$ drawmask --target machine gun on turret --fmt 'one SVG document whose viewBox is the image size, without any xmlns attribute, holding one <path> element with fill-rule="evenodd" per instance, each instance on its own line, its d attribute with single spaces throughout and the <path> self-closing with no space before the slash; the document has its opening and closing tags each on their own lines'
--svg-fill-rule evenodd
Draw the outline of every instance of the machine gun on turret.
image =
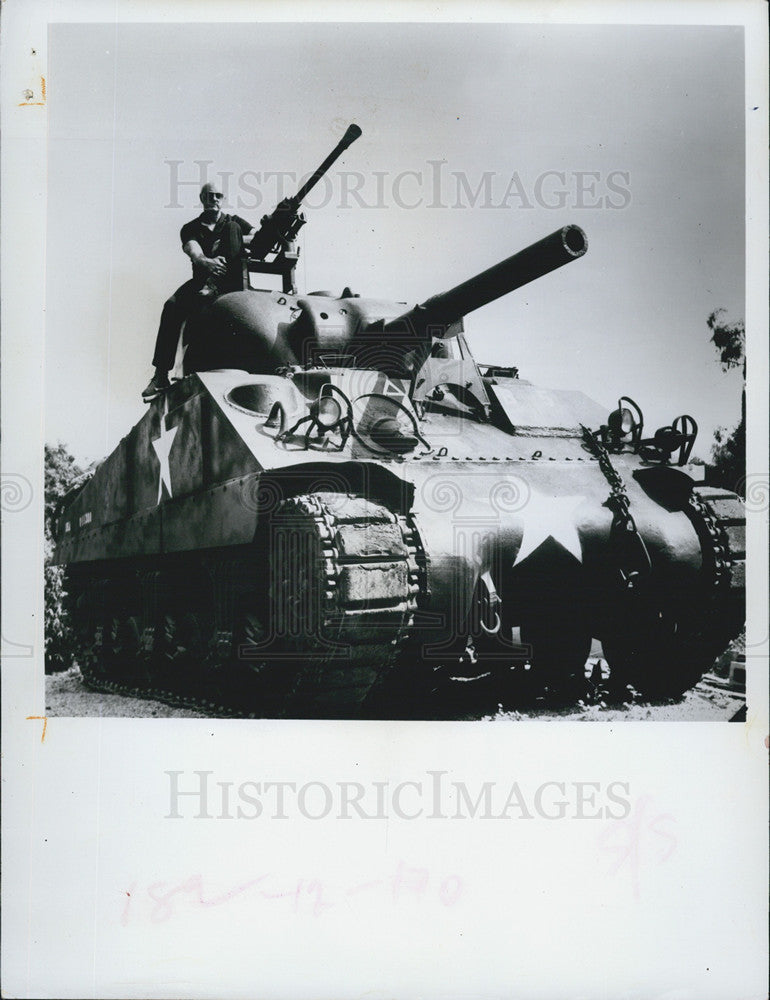
<svg viewBox="0 0 770 1000">
<path fill-rule="evenodd" d="M 259 229 L 250 242 L 247 271 L 280 274 L 283 279 L 283 292 L 294 293 L 294 271 L 299 254 L 293 244 L 300 229 L 306 221 L 300 210 L 301 202 L 348 147 L 363 133 L 356 124 L 351 124 L 337 145 L 295 195 L 283 199 L 271 214 L 262 217 Z M 269 263 L 264 259 L 271 254 L 276 255 Z"/>
</svg>

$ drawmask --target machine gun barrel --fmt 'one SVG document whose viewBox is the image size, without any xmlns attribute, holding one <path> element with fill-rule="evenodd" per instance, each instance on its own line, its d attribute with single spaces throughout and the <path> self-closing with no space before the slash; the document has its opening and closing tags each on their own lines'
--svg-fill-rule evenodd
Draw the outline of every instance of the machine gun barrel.
<svg viewBox="0 0 770 1000">
<path fill-rule="evenodd" d="M 263 216 L 259 230 L 254 234 L 249 247 L 249 256 L 257 260 L 263 260 L 267 254 L 284 247 L 294 238 L 305 221 L 299 210 L 301 202 L 347 148 L 362 134 L 362 130 L 355 124 L 351 124 L 337 145 L 295 195 L 283 199 L 270 215 Z"/>
<path fill-rule="evenodd" d="M 420 336 L 429 330 L 435 336 L 445 335 L 447 328 L 470 312 L 584 255 L 587 249 L 587 239 L 583 230 L 574 224 L 564 227 L 497 264 L 445 292 L 433 296 L 403 315 L 387 323 L 385 330 L 410 328 Z"/>
<path fill-rule="evenodd" d="M 351 124 L 337 145 L 295 195 L 290 199 L 298 207 L 309 192 L 327 172 L 332 165 L 341 155 L 363 132 L 357 124 Z"/>
</svg>

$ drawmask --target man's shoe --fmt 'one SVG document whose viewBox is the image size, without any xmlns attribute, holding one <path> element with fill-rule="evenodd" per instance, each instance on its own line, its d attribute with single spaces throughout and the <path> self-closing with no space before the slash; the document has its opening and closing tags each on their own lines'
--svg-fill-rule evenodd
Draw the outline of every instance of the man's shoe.
<svg viewBox="0 0 770 1000">
<path fill-rule="evenodd" d="M 163 392 L 170 388 L 170 384 L 167 377 L 163 377 L 155 375 L 150 381 L 145 389 L 142 393 L 142 397 L 145 402 L 149 402 L 154 399 Z"/>
</svg>

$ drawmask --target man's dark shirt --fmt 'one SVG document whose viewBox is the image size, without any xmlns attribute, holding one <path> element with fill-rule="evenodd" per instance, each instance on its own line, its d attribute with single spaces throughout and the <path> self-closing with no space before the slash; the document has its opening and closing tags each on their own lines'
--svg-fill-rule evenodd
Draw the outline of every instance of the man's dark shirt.
<svg viewBox="0 0 770 1000">
<path fill-rule="evenodd" d="M 241 279 L 241 251 L 243 247 L 243 236 L 253 228 L 250 224 L 236 215 L 231 216 L 221 212 L 212 230 L 203 223 L 203 215 L 185 224 L 180 231 L 180 236 L 183 246 L 193 239 L 200 245 L 204 255 L 210 259 L 222 255 L 228 264 L 227 274 L 221 278 L 215 279 L 221 291 L 231 287 L 240 287 Z M 193 279 L 198 287 L 202 288 L 211 276 L 207 270 L 193 262 Z"/>
</svg>

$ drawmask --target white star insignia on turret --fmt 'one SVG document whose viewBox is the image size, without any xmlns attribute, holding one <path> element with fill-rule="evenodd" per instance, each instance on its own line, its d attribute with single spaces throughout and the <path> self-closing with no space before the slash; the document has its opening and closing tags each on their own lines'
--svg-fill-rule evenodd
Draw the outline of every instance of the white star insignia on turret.
<svg viewBox="0 0 770 1000">
<path fill-rule="evenodd" d="M 178 427 L 166 429 L 165 424 L 168 413 L 168 396 L 164 394 L 164 410 L 160 420 L 160 436 L 152 441 L 152 445 L 155 451 L 160 464 L 160 475 L 158 489 L 158 504 L 162 497 L 163 485 L 165 484 L 170 499 L 173 495 L 171 484 L 169 458 L 171 449 Z"/>
<path fill-rule="evenodd" d="M 522 524 L 522 541 L 513 566 L 518 565 L 550 537 L 575 557 L 578 561 L 582 563 L 582 550 L 579 536 L 575 522 L 575 510 L 585 502 L 585 497 L 581 496 L 556 497 L 533 493 L 527 504 L 518 514 Z"/>
</svg>

